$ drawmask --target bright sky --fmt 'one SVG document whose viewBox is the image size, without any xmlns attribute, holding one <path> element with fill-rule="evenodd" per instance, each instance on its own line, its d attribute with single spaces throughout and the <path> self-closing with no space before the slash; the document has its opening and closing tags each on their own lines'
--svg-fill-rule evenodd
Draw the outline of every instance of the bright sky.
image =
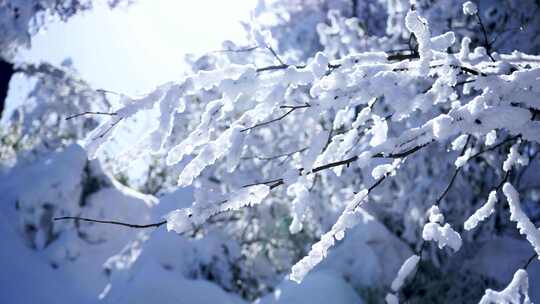
<svg viewBox="0 0 540 304">
<path fill-rule="evenodd" d="M 19 60 L 37 62 L 42 60 L 58 64 L 68 57 L 72 58 L 75 68 L 95 87 L 132 95 L 145 93 L 160 84 L 177 79 L 182 73 L 184 55 L 188 53 L 201 53 L 221 49 L 222 40 L 242 41 L 246 38 L 239 20 L 248 20 L 250 9 L 256 5 L 256 0 L 137 0 L 131 7 L 110 10 L 103 4 L 97 6 L 92 10 L 71 19 L 66 23 L 60 22 L 48 25 L 46 32 L 37 35 L 32 39 L 32 49 L 20 53 Z"/>
<path fill-rule="evenodd" d="M 240 42 L 245 40 L 244 30 L 239 21 L 248 20 L 250 11 L 256 4 L 256 0 L 136 0 L 130 7 L 111 10 L 105 5 L 99 4 L 93 9 L 70 19 L 67 23 L 59 22 L 48 25 L 46 31 L 33 37 L 31 50 L 20 50 L 17 60 L 23 62 L 34 62 L 45 61 L 58 65 L 67 58 L 71 58 L 74 66 L 79 72 L 94 88 L 123 93 L 132 96 L 147 93 L 157 86 L 166 82 L 177 80 L 182 76 L 184 55 L 190 53 L 203 54 L 207 52 L 222 49 L 221 42 L 225 40 Z M 23 100 L 30 84 L 15 76 L 7 102 L 7 112 Z M 142 121 L 137 126 L 145 128 L 147 122 Z M 133 140 L 133 137 L 125 136 L 126 140 Z M 3 120 L 10 115 L 4 115 Z"/>
</svg>

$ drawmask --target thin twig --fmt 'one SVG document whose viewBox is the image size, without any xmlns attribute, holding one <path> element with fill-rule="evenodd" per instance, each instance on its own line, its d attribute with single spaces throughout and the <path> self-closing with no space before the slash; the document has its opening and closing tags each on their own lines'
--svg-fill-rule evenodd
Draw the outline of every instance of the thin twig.
<svg viewBox="0 0 540 304">
<path fill-rule="evenodd" d="M 491 52 L 491 44 L 489 41 L 487 31 L 478 12 L 476 12 L 476 16 L 478 20 L 478 22 L 481 28 L 484 38 L 484 45 L 486 49 L 486 52 L 488 56 L 492 61 L 492 62 L 496 62 L 496 60 L 492 57 Z"/>
<path fill-rule="evenodd" d="M 283 153 L 276 155 L 267 157 L 257 156 L 256 155 L 248 157 L 243 157 L 240 159 L 251 159 L 268 160 L 266 161 L 272 160 L 283 157 L 288 157 L 293 155 L 297 153 L 301 153 L 308 149 L 305 146 L 304 148 L 297 150 L 291 152 Z"/>
<path fill-rule="evenodd" d="M 268 66 L 261 68 L 256 69 L 257 74 L 258 73 L 260 72 L 276 70 L 285 69 L 289 67 L 289 65 L 283 64 L 279 65 L 276 65 Z M 296 67 L 299 68 L 303 68 L 301 67 Z"/>
<path fill-rule="evenodd" d="M 457 176 L 463 167 L 464 166 L 459 166 L 461 167 L 456 168 L 452 176 L 450 181 L 445 189 L 436 200 L 434 205 L 438 206 L 442 200 L 448 193 L 450 189 L 453 185 Z M 460 157 L 463 156 L 467 148 L 469 142 L 471 138 L 471 135 L 468 135 L 467 138 L 466 142 L 462 149 L 460 153 Z"/>
<path fill-rule="evenodd" d="M 529 258 L 522 268 L 523 269 L 527 269 L 532 262 L 538 255 L 536 253 L 534 254 L 530 257 Z"/>
<path fill-rule="evenodd" d="M 267 125 L 280 120 L 284 118 L 290 114 L 294 111 L 299 109 L 311 107 L 311 105 L 307 103 L 305 105 L 299 106 L 295 106 L 291 107 L 287 106 L 287 107 L 289 110 L 285 113 L 277 118 L 264 122 L 260 123 L 255 125 L 241 130 L 240 132 L 244 132 L 250 130 Z"/>
<path fill-rule="evenodd" d="M 167 223 L 167 221 L 165 220 L 159 222 L 148 224 L 134 224 L 117 221 L 105 220 L 99 220 L 82 217 L 66 216 L 62 217 L 58 217 L 54 218 L 54 221 L 65 220 L 73 220 L 91 222 L 108 224 L 117 225 L 133 228 L 143 229 L 146 228 L 159 227 Z"/>
<path fill-rule="evenodd" d="M 84 112 L 72 115 L 65 118 L 65 120 L 69 120 L 75 118 L 86 115 L 103 115 L 114 116 L 118 114 L 115 112 L 101 112 L 91 111 L 87 111 L 85 112 Z"/>
<path fill-rule="evenodd" d="M 255 50 L 259 48 L 259 46 L 251 46 L 253 47 L 248 47 L 241 49 L 227 49 L 211 51 L 210 53 L 225 53 L 229 52 L 234 53 L 249 52 Z"/>
<path fill-rule="evenodd" d="M 434 141 L 430 141 L 430 142 L 414 147 L 409 150 L 402 152 L 395 153 L 391 153 L 386 155 L 382 153 L 383 152 L 374 155 L 373 158 L 402 158 L 407 156 L 423 148 L 433 142 Z"/>
<path fill-rule="evenodd" d="M 97 89 L 96 92 L 104 94 L 108 93 L 109 94 L 118 95 L 118 96 L 122 95 L 122 94 L 112 91 L 104 89 Z"/>
<path fill-rule="evenodd" d="M 102 138 L 111 130 L 121 121 L 122 121 L 123 117 L 122 117 L 113 123 L 104 131 L 99 135 L 93 138 L 93 140 L 95 140 L 99 138 Z"/>
<path fill-rule="evenodd" d="M 387 58 L 388 61 L 398 61 L 410 59 L 415 59 L 419 58 L 419 54 L 415 52 L 414 52 L 410 54 L 404 54 L 400 53 L 396 54 L 388 55 Z"/>
<path fill-rule="evenodd" d="M 286 65 L 274 50 L 271 46 L 267 46 L 268 49 L 272 54 L 278 61 L 281 65 Z"/>
<path fill-rule="evenodd" d="M 468 161 L 469 160 L 473 159 L 481 155 L 486 152 L 494 150 L 503 145 L 509 142 L 517 139 L 520 138 L 520 135 L 515 135 L 517 136 L 510 137 L 497 144 L 485 149 L 478 152 L 469 157 Z"/>
</svg>

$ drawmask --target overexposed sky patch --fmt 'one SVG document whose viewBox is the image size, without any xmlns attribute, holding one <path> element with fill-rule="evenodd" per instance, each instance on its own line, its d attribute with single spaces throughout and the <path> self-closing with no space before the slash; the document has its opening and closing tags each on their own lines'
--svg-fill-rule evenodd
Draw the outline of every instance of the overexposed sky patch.
<svg viewBox="0 0 540 304">
<path fill-rule="evenodd" d="M 21 50 L 17 60 L 35 62 L 46 61 L 59 65 L 65 58 L 71 58 L 75 67 L 94 87 L 133 95 L 145 93 L 160 84 L 177 79 L 182 75 L 184 55 L 188 53 L 202 54 L 209 51 L 220 49 L 222 40 L 242 41 L 246 38 L 239 20 L 248 20 L 250 9 L 257 5 L 254 0 L 138 0 L 130 7 L 111 10 L 99 3 L 94 9 L 72 18 L 67 23 L 57 22 L 49 25 L 46 31 L 33 37 L 31 50 Z"/>
</svg>

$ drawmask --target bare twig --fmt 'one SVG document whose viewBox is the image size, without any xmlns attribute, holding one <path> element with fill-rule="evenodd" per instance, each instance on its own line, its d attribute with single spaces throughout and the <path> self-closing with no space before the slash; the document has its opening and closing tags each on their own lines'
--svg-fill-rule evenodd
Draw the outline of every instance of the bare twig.
<svg viewBox="0 0 540 304">
<path fill-rule="evenodd" d="M 522 268 L 523 269 L 527 269 L 532 262 L 538 255 L 536 253 L 534 254 L 530 257 L 529 258 Z"/>
<path fill-rule="evenodd" d="M 496 61 L 491 54 L 491 44 L 489 41 L 487 31 L 478 12 L 474 15 L 476 15 L 479 24 L 484 37 L 484 45 L 486 49 L 486 52 L 489 58 L 494 62 Z"/>
<path fill-rule="evenodd" d="M 159 227 L 167 223 L 167 221 L 165 220 L 159 222 L 148 224 L 134 224 L 117 221 L 105 220 L 99 220 L 82 217 L 66 216 L 64 217 L 58 217 L 54 218 L 54 221 L 65 220 L 71 220 L 82 221 L 100 223 L 116 225 L 124 226 L 126 227 L 142 229 L 147 228 Z"/>
<path fill-rule="evenodd" d="M 385 155 L 383 153 L 379 153 L 373 156 L 373 158 L 402 158 L 407 156 L 423 148 L 433 142 L 434 141 L 430 141 L 430 142 L 415 147 L 403 152 L 393 153 L 392 153 Z"/>
<path fill-rule="evenodd" d="M 289 157 L 297 153 L 301 153 L 308 149 L 305 146 L 304 148 L 290 152 L 278 154 L 276 155 L 267 157 L 257 156 L 256 155 L 248 157 L 242 157 L 242 159 L 251 159 L 268 160 L 266 161 L 277 159 L 283 157 Z"/>
<path fill-rule="evenodd" d="M 120 118 L 109 126 L 108 128 L 99 135 L 93 138 L 95 140 L 99 138 L 102 138 L 111 130 L 120 122 L 122 121 L 123 117 Z"/>
<path fill-rule="evenodd" d="M 258 73 L 260 72 L 276 70 L 285 69 L 289 67 L 290 66 L 286 64 L 282 64 L 280 65 L 276 65 L 268 66 L 261 68 L 256 69 L 257 74 Z M 297 66 L 297 68 L 302 68 L 305 66 Z"/>
<path fill-rule="evenodd" d="M 408 60 L 420 58 L 419 57 L 419 54 L 415 52 L 408 54 L 397 53 L 397 54 L 388 55 L 387 58 L 388 61 L 398 61 L 410 59 Z"/>
<path fill-rule="evenodd" d="M 230 49 L 216 50 L 209 53 L 229 53 L 227 52 L 234 53 L 249 52 L 255 50 L 259 48 L 259 46 L 251 46 L 253 47 L 248 47 L 240 49 Z"/>
<path fill-rule="evenodd" d="M 278 61 L 281 65 L 286 65 L 282 60 L 271 46 L 267 46 L 268 49 L 272 54 Z"/>
<path fill-rule="evenodd" d="M 454 68 L 459 69 L 464 72 L 477 76 L 486 76 L 488 75 L 480 71 L 477 71 L 471 68 L 463 66 L 457 65 L 449 65 Z M 434 67 L 438 67 L 436 66 L 431 66 Z"/>
<path fill-rule="evenodd" d="M 104 94 L 108 93 L 109 94 L 118 95 L 118 96 L 122 95 L 122 94 L 112 91 L 104 89 L 97 89 L 96 92 Z"/>
<path fill-rule="evenodd" d="M 297 106 L 283 106 L 281 107 L 289 109 L 288 111 L 277 118 L 261 123 L 255 125 L 241 130 L 240 132 L 244 132 L 250 130 L 267 125 L 277 121 L 281 120 L 290 114 L 294 111 L 299 109 L 311 107 L 311 105 L 307 103 L 305 105 Z"/>
<path fill-rule="evenodd" d="M 488 148 L 486 148 L 470 156 L 468 160 L 473 159 L 481 155 L 486 152 L 494 150 L 503 145 L 509 142 L 517 139 L 520 138 L 520 135 L 516 135 L 508 138 L 499 143 Z"/>
<path fill-rule="evenodd" d="M 452 176 L 450 181 L 445 189 L 436 200 L 434 205 L 439 205 L 442 200 L 448 193 L 450 189 L 453 185 L 457 176 L 463 167 L 464 166 L 459 166 L 461 167 L 456 168 Z M 466 142 L 462 149 L 459 156 L 463 156 L 466 150 L 471 137 L 472 136 L 468 134 Z"/>
<path fill-rule="evenodd" d="M 75 118 L 86 115 L 103 115 L 114 116 L 118 114 L 115 112 L 99 112 L 91 111 L 87 111 L 85 112 L 84 112 L 72 115 L 65 118 L 65 120 L 69 120 Z"/>
</svg>

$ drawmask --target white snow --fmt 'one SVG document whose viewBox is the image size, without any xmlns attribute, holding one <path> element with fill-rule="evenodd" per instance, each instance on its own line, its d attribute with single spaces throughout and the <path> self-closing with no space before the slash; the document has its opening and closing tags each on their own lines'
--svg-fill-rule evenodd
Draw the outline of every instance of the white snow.
<svg viewBox="0 0 540 304">
<path fill-rule="evenodd" d="M 308 273 L 326 257 L 329 249 L 335 245 L 336 240 L 339 240 L 343 238 L 345 230 L 349 229 L 357 225 L 361 220 L 363 216 L 360 206 L 361 203 L 367 200 L 368 191 L 365 190 L 358 193 L 352 200 L 347 203 L 347 207 L 340 216 L 329 232 L 322 235 L 320 241 L 312 245 L 311 249 L 308 254 L 294 265 L 291 270 L 290 279 L 298 283 L 300 283 Z"/>
<path fill-rule="evenodd" d="M 393 294 L 389 293 L 385 296 L 385 300 L 386 304 L 399 304 L 399 301 L 397 296 Z"/>
<path fill-rule="evenodd" d="M 515 188 L 508 182 L 503 185 L 503 191 L 507 199 L 509 206 L 511 215 L 510 219 L 515 222 L 519 230 L 520 234 L 523 234 L 532 246 L 537 254 L 540 255 L 540 231 L 534 225 L 525 213 L 521 210 L 519 195 Z"/>
<path fill-rule="evenodd" d="M 504 161 L 503 165 L 503 169 L 506 173 L 507 172 L 514 166 L 521 165 L 521 166 L 525 166 L 529 163 L 529 159 L 526 157 L 519 154 L 518 150 L 520 143 L 516 143 L 511 147 L 506 160 Z"/>
<path fill-rule="evenodd" d="M 474 15 L 478 13 L 478 8 L 476 4 L 471 1 L 466 1 L 468 2 L 463 3 L 463 13 L 467 15 Z"/>
<path fill-rule="evenodd" d="M 528 291 L 529 285 L 527 272 L 522 269 L 518 269 L 509 285 L 503 290 L 499 292 L 490 289 L 486 290 L 486 292 L 478 304 L 502 303 L 515 304 L 532 304 L 529 298 Z"/>
<path fill-rule="evenodd" d="M 458 251 L 461 247 L 462 243 L 461 237 L 448 223 L 444 224 L 444 218 L 443 214 L 439 210 L 438 206 L 434 205 L 428 210 L 427 215 L 428 213 L 429 222 L 425 224 L 422 232 L 422 236 L 425 241 L 435 241 L 438 243 L 438 247 L 441 249 L 447 246 L 451 247 L 454 251 Z"/>
<path fill-rule="evenodd" d="M 464 223 L 464 229 L 469 231 L 473 229 L 481 222 L 488 218 L 491 214 L 495 212 L 495 205 L 497 202 L 497 195 L 495 190 L 490 192 L 487 202 L 473 213 Z"/>
<path fill-rule="evenodd" d="M 421 258 L 417 255 L 413 255 L 406 260 L 405 260 L 398 272 L 397 276 L 396 277 L 392 282 L 391 287 L 394 292 L 396 292 L 400 290 L 403 285 L 405 281 L 416 268 L 417 265 Z"/>
<path fill-rule="evenodd" d="M 364 302 L 347 282 L 337 274 L 330 272 L 322 271 L 318 271 L 309 274 L 299 285 L 288 280 L 284 280 L 281 284 L 278 285 L 275 291 L 259 300 L 258 304 L 280 304 L 299 303 L 322 304 L 330 303 L 343 304 L 353 303 L 358 304 L 363 304 Z"/>
<path fill-rule="evenodd" d="M 423 239 L 427 241 L 435 241 L 438 243 L 438 247 L 441 249 L 447 246 L 451 247 L 454 251 L 458 251 L 461 247 L 462 243 L 461 236 L 447 223 L 442 226 L 436 223 L 425 223 L 422 234 Z"/>
<path fill-rule="evenodd" d="M 491 146 L 495 144 L 497 138 L 497 134 L 496 130 L 491 130 L 490 132 L 486 134 L 485 143 L 486 146 Z"/>
</svg>

